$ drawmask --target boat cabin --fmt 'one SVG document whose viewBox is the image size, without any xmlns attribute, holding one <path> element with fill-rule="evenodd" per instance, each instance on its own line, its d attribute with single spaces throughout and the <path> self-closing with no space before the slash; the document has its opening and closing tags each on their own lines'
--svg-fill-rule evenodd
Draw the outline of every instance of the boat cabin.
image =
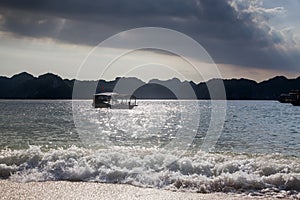
<svg viewBox="0 0 300 200">
<path fill-rule="evenodd" d="M 137 106 L 136 102 L 136 98 L 134 95 L 122 94 L 115 93 L 111 93 L 105 92 L 107 93 L 102 93 L 94 94 L 93 97 L 93 106 L 96 108 L 102 108 L 121 109 L 131 109 L 136 106 Z"/>
</svg>

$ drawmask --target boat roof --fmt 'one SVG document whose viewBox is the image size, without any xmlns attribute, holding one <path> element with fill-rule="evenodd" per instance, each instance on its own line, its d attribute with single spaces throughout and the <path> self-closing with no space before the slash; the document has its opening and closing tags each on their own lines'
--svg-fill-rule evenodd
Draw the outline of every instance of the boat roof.
<svg viewBox="0 0 300 200">
<path fill-rule="evenodd" d="M 93 95 L 95 96 L 109 96 L 120 95 L 118 93 L 110 92 L 106 92 L 102 93 L 97 93 Z"/>
<path fill-rule="evenodd" d="M 292 91 L 288 94 L 300 94 L 300 90 L 290 90 Z"/>
<path fill-rule="evenodd" d="M 114 97 L 129 98 L 137 98 L 133 95 L 127 94 L 121 94 L 113 92 L 106 92 L 102 93 L 97 93 L 93 95 L 96 96 L 101 96 Z"/>
</svg>

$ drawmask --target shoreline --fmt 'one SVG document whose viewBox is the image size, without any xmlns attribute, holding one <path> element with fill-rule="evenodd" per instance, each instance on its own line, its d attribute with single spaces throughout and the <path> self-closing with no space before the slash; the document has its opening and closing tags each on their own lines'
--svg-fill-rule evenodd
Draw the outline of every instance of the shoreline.
<svg viewBox="0 0 300 200">
<path fill-rule="evenodd" d="M 8 180 L 0 180 L 0 189 L 1 199 L 5 200 L 12 199 L 71 199 L 95 199 L 136 200 L 140 199 L 147 200 L 178 200 L 182 199 L 197 200 L 201 199 L 206 200 L 228 200 L 226 199 L 235 200 L 242 199 L 246 200 L 261 199 L 265 200 L 278 199 L 290 199 L 292 198 L 277 196 L 273 197 L 255 196 L 246 196 L 241 194 L 211 193 L 203 194 L 205 193 L 182 192 L 151 188 L 145 188 L 124 184 L 114 184 L 90 182 L 81 182 L 59 181 L 35 182 L 29 182 L 25 183 L 19 182 L 15 182 Z"/>
</svg>

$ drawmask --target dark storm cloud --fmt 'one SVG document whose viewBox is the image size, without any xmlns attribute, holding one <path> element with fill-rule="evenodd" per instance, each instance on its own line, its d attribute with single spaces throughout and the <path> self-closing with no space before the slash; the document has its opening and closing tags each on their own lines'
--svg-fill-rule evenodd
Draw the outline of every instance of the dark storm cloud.
<svg viewBox="0 0 300 200">
<path fill-rule="evenodd" d="M 0 4 L 0 12 L 2 16 L 1 25 L 1 30 L 21 36 L 37 37 L 41 38 L 47 37 L 66 42 L 93 45 L 97 44 L 108 37 L 121 31 L 143 26 L 155 26 L 174 29 L 182 32 L 192 37 L 205 47 L 217 63 L 232 64 L 262 68 L 298 70 L 299 51 L 294 49 L 279 48 L 287 45 L 286 39 L 282 32 L 274 30 L 267 23 L 269 18 L 283 11 L 282 8 L 265 9 L 253 4 L 250 9 L 247 3 L 223 0 L 164 0 L 160 1 L 146 0 L 111 0 L 107 1 L 99 0 L 92 0 L 88 1 L 80 0 L 2 0 Z"/>
</svg>

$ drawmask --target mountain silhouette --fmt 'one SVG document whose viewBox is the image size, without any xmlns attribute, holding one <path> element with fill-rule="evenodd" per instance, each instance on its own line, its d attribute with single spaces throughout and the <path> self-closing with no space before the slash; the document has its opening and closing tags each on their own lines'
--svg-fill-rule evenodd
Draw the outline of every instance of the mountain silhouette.
<svg viewBox="0 0 300 200">
<path fill-rule="evenodd" d="M 95 81 L 84 81 L 63 79 L 57 75 L 51 73 L 47 73 L 37 77 L 25 72 L 12 76 L 11 78 L 0 76 L 0 99 L 73 99 L 91 99 L 94 93 L 107 92 L 114 92 L 134 94 L 137 98 L 144 99 L 211 99 L 208 87 L 218 90 L 217 86 L 223 81 L 226 93 L 227 100 L 275 100 L 283 93 L 287 93 L 292 90 L 300 89 L 300 77 L 293 79 L 289 79 L 283 76 L 278 76 L 262 82 L 258 83 L 252 80 L 244 79 L 228 79 L 224 80 L 218 79 L 212 79 L 206 82 L 197 83 L 185 81 L 183 82 L 176 78 L 162 81 L 163 80 L 154 79 L 146 83 L 137 78 L 132 77 L 126 78 L 122 77 L 118 77 L 114 80 L 110 81 L 103 80 Z M 221 93 L 214 95 L 213 99 L 222 99 L 225 97 Z M 73 93 L 74 84 L 76 84 L 77 92 Z"/>
</svg>

